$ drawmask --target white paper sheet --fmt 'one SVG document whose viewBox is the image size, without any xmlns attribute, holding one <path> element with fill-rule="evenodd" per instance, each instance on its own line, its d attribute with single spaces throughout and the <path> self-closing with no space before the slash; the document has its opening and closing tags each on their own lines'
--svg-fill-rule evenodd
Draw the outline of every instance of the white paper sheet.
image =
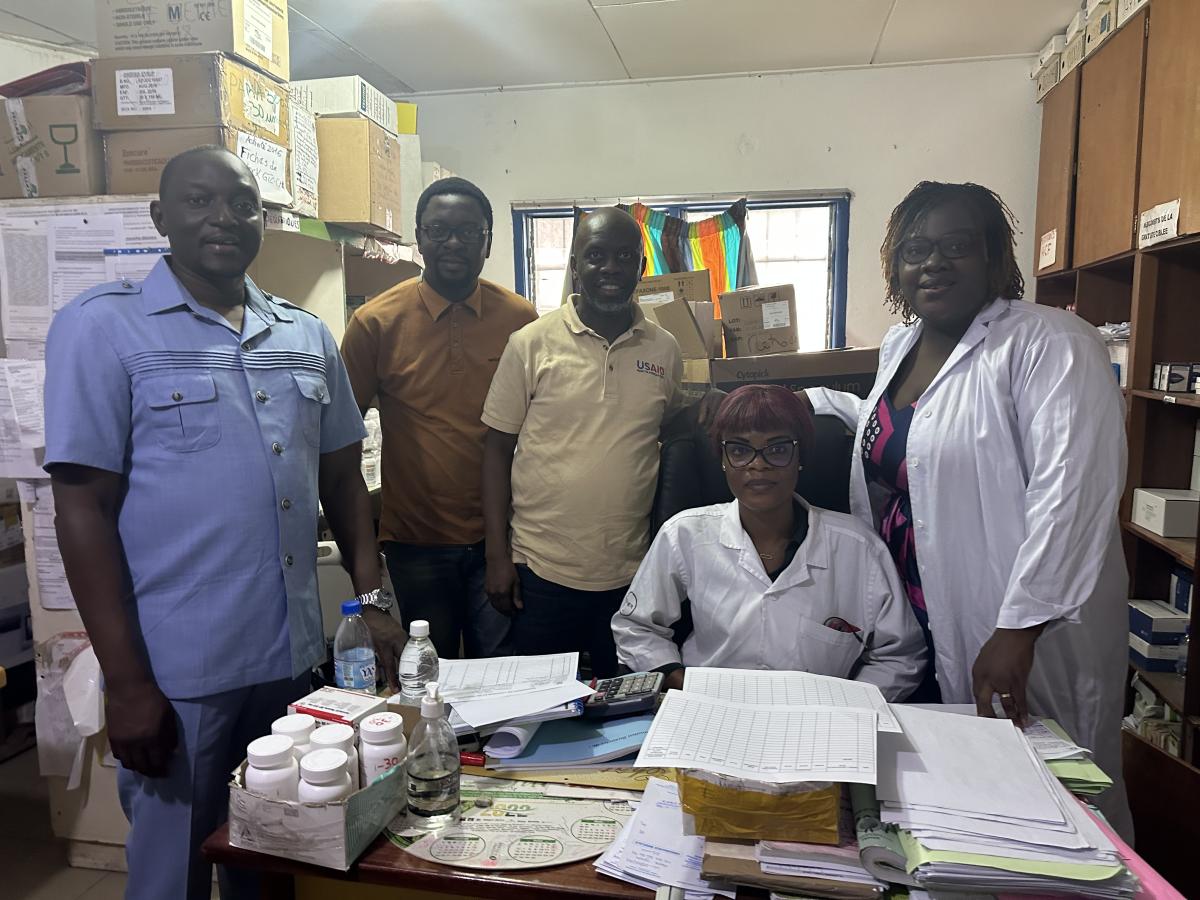
<svg viewBox="0 0 1200 900">
<path fill-rule="evenodd" d="M 44 361 L 34 360 L 0 359 L 0 478 L 43 478 L 46 474 L 41 468 L 41 461 L 44 456 L 44 428 L 42 398 L 42 385 L 44 381 Z"/>
<path fill-rule="evenodd" d="M 578 669 L 578 652 L 522 657 L 515 656 L 462 660 L 439 659 L 439 688 L 446 701 L 458 707 L 462 701 L 496 697 L 503 695 L 556 687 L 576 680 Z"/>
<path fill-rule="evenodd" d="M 139 282 L 145 279 L 161 258 L 169 252 L 169 247 L 139 247 L 135 248 L 107 248 L 104 253 L 104 282 L 122 281 Z"/>
<path fill-rule="evenodd" d="M 80 294 L 111 279 L 106 276 L 105 249 L 125 245 L 124 219 L 119 213 L 99 213 L 88 215 L 54 215 L 47 220 L 47 252 L 50 260 L 52 309 L 55 313 Z"/>
<path fill-rule="evenodd" d="M 54 526 L 55 510 L 51 486 L 48 480 L 18 482 L 22 500 L 32 505 L 34 555 L 36 564 L 35 573 L 38 599 L 41 606 L 46 609 L 75 609 L 76 605 L 67 580 Z"/>
<path fill-rule="evenodd" d="M 45 223 L 35 219 L 15 220 L 10 219 L 0 222 L 0 309 L 3 333 L 6 340 L 44 340 L 52 317 L 50 282 L 50 271 Z"/>
<path fill-rule="evenodd" d="M 525 724 L 507 724 L 500 727 L 493 733 L 483 749 L 487 756 L 497 759 L 511 759 L 521 754 L 542 723 L 534 723 Z"/>
<path fill-rule="evenodd" d="M 453 708 L 464 721 L 475 728 L 533 715 L 594 693 L 593 689 L 578 681 L 571 681 L 561 685 L 543 689 L 470 700 L 452 701 Z"/>
<path fill-rule="evenodd" d="M 1033 720 L 1023 731 L 1024 735 L 1040 758 L 1045 761 L 1073 759 L 1084 759 L 1091 756 L 1090 751 L 1060 737 L 1039 720 Z"/>
<path fill-rule="evenodd" d="M 878 716 L 879 731 L 897 732 L 901 730 L 879 688 L 873 684 L 796 671 L 763 671 L 702 667 L 685 668 L 684 692 L 742 703 L 760 705 L 820 706 L 845 707 L 873 710 Z"/>
<path fill-rule="evenodd" d="M 668 692 L 645 740 L 634 766 L 693 768 L 765 782 L 830 781 L 874 784 L 876 780 L 876 713 L 870 710 L 805 706 L 756 706 L 673 690 Z"/>
</svg>

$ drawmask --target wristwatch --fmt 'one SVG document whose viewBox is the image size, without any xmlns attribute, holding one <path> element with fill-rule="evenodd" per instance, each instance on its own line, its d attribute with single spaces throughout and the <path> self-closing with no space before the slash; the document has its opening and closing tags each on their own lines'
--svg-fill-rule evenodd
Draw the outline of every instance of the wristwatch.
<svg viewBox="0 0 1200 900">
<path fill-rule="evenodd" d="M 357 596 L 354 599 L 360 602 L 361 605 L 374 607 L 384 612 L 389 612 L 394 604 L 394 596 L 385 588 L 379 588 Z"/>
</svg>

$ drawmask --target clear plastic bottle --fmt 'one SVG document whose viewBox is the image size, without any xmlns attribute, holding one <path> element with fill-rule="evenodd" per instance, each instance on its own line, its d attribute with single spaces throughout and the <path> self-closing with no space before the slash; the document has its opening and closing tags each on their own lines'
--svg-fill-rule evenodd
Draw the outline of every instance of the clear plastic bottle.
<svg viewBox="0 0 1200 900">
<path fill-rule="evenodd" d="M 426 685 L 430 682 L 437 682 L 439 675 L 439 662 L 437 652 L 429 636 L 429 623 L 425 620 L 413 620 L 409 628 L 409 639 L 403 649 L 399 662 L 399 676 L 401 684 L 401 693 L 406 703 L 414 705 L 421 701 L 426 692 Z"/>
<path fill-rule="evenodd" d="M 411 733 L 407 763 L 410 826 L 430 832 L 449 825 L 459 819 L 460 780 L 461 770 L 458 743 L 446 716 L 445 705 L 438 692 L 438 684 L 434 681 L 426 684 L 426 693 L 421 702 L 421 718 Z"/>
<path fill-rule="evenodd" d="M 336 683 L 338 687 L 372 694 L 376 694 L 376 659 L 370 632 L 361 614 L 361 603 L 357 599 L 342 602 L 341 608 L 343 619 L 336 632 L 334 643 L 334 666 Z"/>
<path fill-rule="evenodd" d="M 355 746 L 355 732 L 351 726 L 339 723 L 332 723 L 320 727 L 313 731 L 310 740 L 311 752 L 328 748 L 339 749 L 347 755 L 349 761 L 348 768 L 352 783 L 353 790 L 357 791 L 360 787 L 360 764 L 358 752 Z"/>
<path fill-rule="evenodd" d="M 312 751 L 306 755 L 300 766 L 301 781 L 298 786 L 298 801 L 306 803 L 326 803 L 345 799 L 353 793 L 350 775 L 347 768 L 348 762 L 347 756 L 343 751 L 333 748 Z"/>
</svg>

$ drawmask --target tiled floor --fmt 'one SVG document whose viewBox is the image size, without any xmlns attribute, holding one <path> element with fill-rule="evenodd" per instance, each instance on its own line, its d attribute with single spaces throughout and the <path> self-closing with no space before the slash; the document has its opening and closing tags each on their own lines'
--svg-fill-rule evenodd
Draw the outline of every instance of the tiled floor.
<svg viewBox="0 0 1200 900">
<path fill-rule="evenodd" d="M 9 900 L 120 900 L 124 895 L 126 876 L 122 873 L 68 867 L 66 843 L 54 837 L 51 829 L 48 793 L 45 782 L 38 774 L 36 749 L 28 751 L 0 765 L 0 895 Z M 217 900 L 218 894 L 214 884 L 212 897 Z"/>
</svg>

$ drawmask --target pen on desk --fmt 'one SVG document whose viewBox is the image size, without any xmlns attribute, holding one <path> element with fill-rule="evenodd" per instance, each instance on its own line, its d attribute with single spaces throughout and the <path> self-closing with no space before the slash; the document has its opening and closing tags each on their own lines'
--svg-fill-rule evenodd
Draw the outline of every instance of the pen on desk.
<svg viewBox="0 0 1200 900">
<path fill-rule="evenodd" d="M 486 762 L 486 756 L 482 753 L 460 752 L 460 764 L 480 767 L 484 766 Z"/>
</svg>

